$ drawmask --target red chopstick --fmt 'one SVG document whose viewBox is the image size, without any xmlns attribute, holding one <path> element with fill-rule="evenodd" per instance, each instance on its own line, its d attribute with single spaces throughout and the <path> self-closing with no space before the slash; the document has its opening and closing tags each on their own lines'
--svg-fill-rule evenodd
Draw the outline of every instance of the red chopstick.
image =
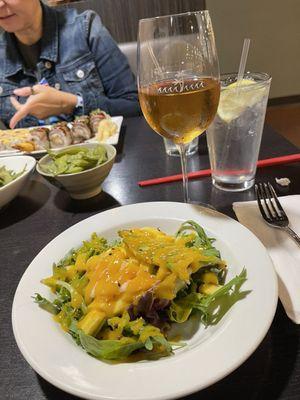
<svg viewBox="0 0 300 400">
<path fill-rule="evenodd" d="M 300 161 L 300 153 L 290 155 L 271 158 L 260 160 L 257 163 L 257 167 L 264 167 L 277 165 L 282 164 L 286 164 Z M 182 174 L 176 174 L 178 175 L 167 176 L 159 178 L 155 178 L 138 182 L 139 186 L 143 187 L 153 185 L 178 181 L 182 180 Z M 196 178 L 210 176 L 211 174 L 211 169 L 204 169 L 206 170 L 201 170 L 193 172 L 188 173 L 189 179 L 194 179 Z"/>
</svg>

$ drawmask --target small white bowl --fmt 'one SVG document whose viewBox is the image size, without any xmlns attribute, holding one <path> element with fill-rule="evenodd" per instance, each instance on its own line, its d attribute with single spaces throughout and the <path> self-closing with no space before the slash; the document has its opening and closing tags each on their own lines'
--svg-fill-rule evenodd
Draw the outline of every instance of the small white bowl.
<svg viewBox="0 0 300 400">
<path fill-rule="evenodd" d="M 113 165 L 116 155 L 116 150 L 114 146 L 108 144 L 100 143 L 106 149 L 108 160 L 102 164 L 93 168 L 80 172 L 72 174 L 62 174 L 54 176 L 42 170 L 42 166 L 48 164 L 51 160 L 50 156 L 47 155 L 40 159 L 37 165 L 37 171 L 45 178 L 54 185 L 64 189 L 69 193 L 72 198 L 80 200 L 83 199 L 87 199 L 95 196 L 101 192 L 102 188 L 101 186 L 105 179 L 108 175 Z M 99 146 L 99 144 L 89 143 L 81 143 L 83 144 L 73 145 L 69 148 L 80 147 L 86 147 L 91 148 Z M 58 153 L 66 151 L 69 147 L 66 147 L 57 151 Z"/>
<path fill-rule="evenodd" d="M 0 208 L 1 208 L 15 198 L 25 185 L 34 169 L 36 161 L 33 157 L 24 155 L 15 156 L 5 157 L 0 158 L 0 167 L 4 166 L 5 168 L 14 172 L 18 173 L 24 170 L 23 174 L 18 177 L 11 182 L 4 186 L 0 188 Z"/>
</svg>

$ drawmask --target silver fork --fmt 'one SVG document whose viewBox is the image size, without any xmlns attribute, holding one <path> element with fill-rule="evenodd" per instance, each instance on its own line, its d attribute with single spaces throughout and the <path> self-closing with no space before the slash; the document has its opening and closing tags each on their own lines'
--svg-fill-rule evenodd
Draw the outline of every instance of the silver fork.
<svg viewBox="0 0 300 400">
<path fill-rule="evenodd" d="M 285 230 L 300 246 L 300 238 L 289 226 L 289 220 L 286 214 L 279 201 L 275 191 L 272 185 L 268 182 L 269 183 L 261 183 L 255 184 L 255 190 L 259 208 L 262 216 L 267 223 L 273 227 Z"/>
</svg>

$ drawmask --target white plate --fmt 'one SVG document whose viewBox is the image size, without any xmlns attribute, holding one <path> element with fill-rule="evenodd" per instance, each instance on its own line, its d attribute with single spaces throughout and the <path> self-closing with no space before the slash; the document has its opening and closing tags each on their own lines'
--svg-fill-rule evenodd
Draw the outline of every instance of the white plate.
<svg viewBox="0 0 300 400">
<path fill-rule="evenodd" d="M 16 291 L 12 313 L 13 331 L 20 350 L 33 369 L 52 384 L 68 392 L 86 399 L 149 400 L 173 399 L 199 390 L 212 384 L 228 374 L 244 362 L 259 345 L 269 328 L 275 312 L 277 301 L 277 280 L 272 263 L 264 247 L 252 233 L 236 221 L 224 215 L 211 210 L 192 205 L 170 202 L 139 203 L 121 207 L 95 215 L 71 227 L 50 242 L 36 257 L 25 272 Z M 200 328 L 188 342 L 188 346 L 176 351 L 175 355 L 155 361 L 149 361 L 111 365 L 100 361 L 91 357 L 75 344 L 69 335 L 64 333 L 48 314 L 33 303 L 31 296 L 36 292 L 49 297 L 49 290 L 40 283 L 41 278 L 51 275 L 52 263 L 58 261 L 72 248 L 79 246 L 82 240 L 89 238 L 92 232 L 97 232 L 110 239 L 115 239 L 117 230 L 136 226 L 156 226 L 169 233 L 175 233 L 181 223 L 189 218 L 202 225 L 211 236 L 217 238 L 216 245 L 230 266 L 228 280 L 240 272 L 243 267 L 247 267 L 248 279 L 242 288 L 252 291 L 246 298 L 237 303 L 233 307 L 217 325 L 206 329 Z"/>
<path fill-rule="evenodd" d="M 105 143 L 113 145 L 117 145 L 118 143 L 120 133 L 123 119 L 123 116 L 114 116 L 116 117 L 111 117 L 112 121 L 116 123 L 117 127 L 117 131 L 115 134 L 103 141 Z M 23 155 L 40 156 L 46 154 L 46 150 L 37 150 L 27 153 L 29 152 L 23 152 L 19 150 L 4 150 L 0 151 L 0 157 L 5 157 L 15 155 Z M 95 138 L 86 140 L 87 143 L 98 143 L 98 142 Z M 32 129 L 35 127 L 31 127 L 27 129 Z M 46 127 L 51 127 L 47 125 Z"/>
</svg>

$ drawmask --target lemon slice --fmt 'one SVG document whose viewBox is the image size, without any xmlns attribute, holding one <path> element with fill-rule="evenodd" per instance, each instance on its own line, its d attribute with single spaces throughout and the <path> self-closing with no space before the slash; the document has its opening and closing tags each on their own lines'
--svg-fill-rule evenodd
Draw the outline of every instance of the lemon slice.
<svg viewBox="0 0 300 400">
<path fill-rule="evenodd" d="M 220 100 L 218 109 L 217 113 L 220 118 L 227 123 L 229 123 L 233 120 L 239 117 L 244 111 L 247 107 L 251 107 L 262 99 L 266 93 L 267 89 L 265 87 L 261 87 L 256 84 L 256 82 L 248 79 L 243 79 L 238 86 L 236 81 L 229 85 L 221 91 Z"/>
<path fill-rule="evenodd" d="M 255 84 L 255 81 L 248 79 L 242 79 L 242 80 L 239 85 L 241 87 L 250 85 Z M 238 85 L 237 81 L 233 83 L 232 83 L 225 88 L 236 88 Z"/>
</svg>

